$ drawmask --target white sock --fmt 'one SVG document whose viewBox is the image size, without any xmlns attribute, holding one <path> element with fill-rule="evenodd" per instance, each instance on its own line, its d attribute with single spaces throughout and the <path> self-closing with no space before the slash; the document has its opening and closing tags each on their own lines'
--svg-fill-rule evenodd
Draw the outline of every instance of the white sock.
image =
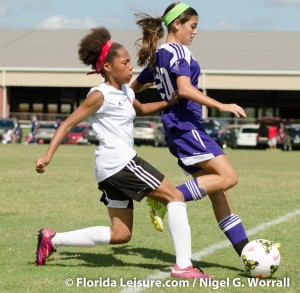
<svg viewBox="0 0 300 293">
<path fill-rule="evenodd" d="M 182 269 L 192 265 L 191 260 L 191 233 L 186 210 L 187 207 L 185 203 L 181 202 L 172 202 L 167 205 L 168 213 L 168 222 L 169 228 L 173 241 L 175 249 L 176 257 L 176 263 L 178 267 Z"/>
<path fill-rule="evenodd" d="M 83 229 L 71 231 L 70 232 L 58 233 L 51 239 L 52 244 L 56 247 L 61 246 L 66 246 L 89 247 L 93 247 L 100 244 L 109 244 L 111 237 L 110 231 L 110 227 L 98 226 L 94 226 L 96 227 L 91 227 Z"/>
</svg>

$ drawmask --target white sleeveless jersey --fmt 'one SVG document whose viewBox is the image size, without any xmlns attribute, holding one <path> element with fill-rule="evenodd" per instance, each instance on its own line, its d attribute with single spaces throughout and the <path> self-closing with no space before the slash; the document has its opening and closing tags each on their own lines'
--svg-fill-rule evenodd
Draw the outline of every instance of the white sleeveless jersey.
<svg viewBox="0 0 300 293">
<path fill-rule="evenodd" d="M 102 83 L 97 87 L 91 88 L 90 92 L 97 91 L 101 92 L 104 97 L 103 105 L 101 107 L 97 112 L 88 117 L 99 141 L 99 145 L 95 151 L 95 173 L 98 183 L 115 174 L 126 166 L 131 159 L 136 156 L 136 152 L 133 148 L 134 142 L 134 130 L 133 121 L 136 115 L 133 105 L 135 97 L 133 90 L 126 85 L 122 85 L 122 90 L 118 90 L 115 88 L 104 83 Z"/>
</svg>

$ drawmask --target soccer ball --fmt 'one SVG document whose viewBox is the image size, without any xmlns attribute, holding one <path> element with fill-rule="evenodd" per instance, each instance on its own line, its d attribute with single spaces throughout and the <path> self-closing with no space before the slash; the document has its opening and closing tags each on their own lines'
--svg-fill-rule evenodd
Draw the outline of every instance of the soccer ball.
<svg viewBox="0 0 300 293">
<path fill-rule="evenodd" d="M 280 253 L 278 249 L 280 246 L 280 244 L 273 244 L 271 241 L 263 239 L 257 239 L 248 243 L 243 249 L 241 256 L 241 260 L 243 268 L 247 274 L 253 277 L 262 278 L 267 278 L 271 276 L 276 272 L 279 267 L 280 261 Z"/>
</svg>

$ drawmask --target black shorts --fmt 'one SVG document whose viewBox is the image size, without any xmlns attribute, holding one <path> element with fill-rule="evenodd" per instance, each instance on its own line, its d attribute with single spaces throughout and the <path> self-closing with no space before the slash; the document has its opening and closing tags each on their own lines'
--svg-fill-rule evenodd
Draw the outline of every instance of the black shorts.
<svg viewBox="0 0 300 293">
<path fill-rule="evenodd" d="M 151 165 L 139 157 L 134 157 L 122 170 L 101 182 L 98 183 L 98 189 L 104 192 L 100 200 L 108 207 L 117 208 L 133 208 L 133 199 L 139 202 L 148 194 L 159 187 L 164 178 L 164 175 Z"/>
</svg>

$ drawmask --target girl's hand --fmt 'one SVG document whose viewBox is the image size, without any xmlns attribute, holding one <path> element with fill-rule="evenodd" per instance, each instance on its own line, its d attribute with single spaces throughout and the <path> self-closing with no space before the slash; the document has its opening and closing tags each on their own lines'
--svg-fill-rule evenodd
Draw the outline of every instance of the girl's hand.
<svg viewBox="0 0 300 293">
<path fill-rule="evenodd" d="M 172 98 L 166 103 L 168 103 L 168 107 L 170 107 L 179 103 L 181 97 L 179 95 L 177 90 L 172 93 Z"/>
<path fill-rule="evenodd" d="M 144 90 L 149 88 L 155 86 L 155 85 L 154 81 L 153 83 L 147 83 L 143 85 L 143 89 L 141 90 Z"/>
<path fill-rule="evenodd" d="M 131 85 L 131 87 L 134 91 L 136 93 L 143 91 L 151 87 L 155 86 L 155 83 L 152 83 L 140 84 L 135 80 Z"/>
<path fill-rule="evenodd" d="M 39 173 L 44 173 L 45 171 L 46 166 L 50 163 L 50 159 L 49 161 L 46 157 L 42 157 L 38 159 L 37 159 L 35 163 L 36 172 Z"/>
<path fill-rule="evenodd" d="M 235 116 L 240 117 L 247 117 L 246 113 L 245 112 L 242 107 L 241 107 L 236 104 L 221 104 L 221 106 L 219 108 L 220 111 L 223 112 L 228 112 L 233 113 Z"/>
</svg>

